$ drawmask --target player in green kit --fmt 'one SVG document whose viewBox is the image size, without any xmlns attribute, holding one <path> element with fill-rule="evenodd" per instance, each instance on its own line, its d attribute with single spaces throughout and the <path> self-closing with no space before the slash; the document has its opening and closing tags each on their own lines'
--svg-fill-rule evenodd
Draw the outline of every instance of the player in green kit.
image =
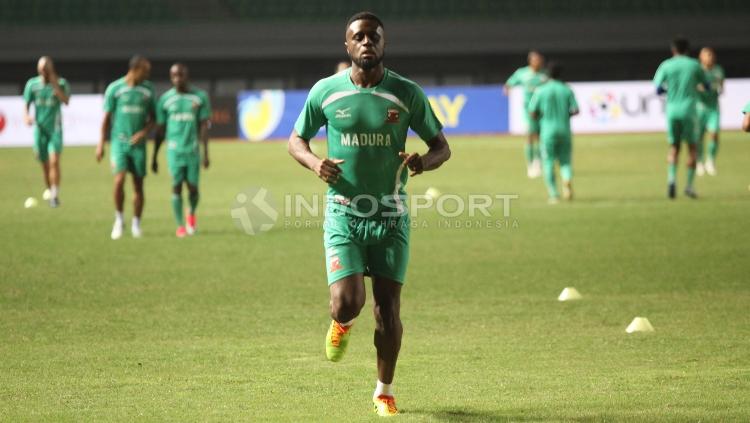
<svg viewBox="0 0 750 423">
<path fill-rule="evenodd" d="M 538 121 L 530 117 L 528 106 L 535 89 L 546 82 L 548 77 L 544 69 L 544 58 L 542 54 L 533 50 L 528 53 L 528 66 L 517 69 L 508 79 L 504 86 L 504 91 L 507 97 L 511 87 L 519 86 L 523 87 L 524 102 L 523 104 L 528 131 L 528 138 L 525 147 L 525 154 L 527 166 L 527 176 L 531 178 L 535 178 L 541 175 L 540 151 L 538 142 L 539 138 L 539 126 Z"/>
<path fill-rule="evenodd" d="M 384 67 L 383 62 L 385 40 L 383 24 L 378 17 L 368 12 L 361 12 L 349 19 L 346 29 L 345 46 L 352 63 L 350 69 L 321 80 L 312 88 L 289 140 L 289 152 L 299 162 L 328 184 L 324 239 L 332 321 L 325 338 L 326 356 L 331 361 L 341 361 L 355 320 L 365 303 L 364 276 L 371 277 L 376 327 L 374 341 L 377 352 L 378 379 L 373 398 L 376 413 L 381 416 L 397 415 L 392 385 L 402 334 L 400 315 L 400 296 L 409 256 L 409 217 L 404 202 L 407 167 L 413 176 L 437 168 L 450 157 L 450 150 L 437 119 L 422 89 L 413 82 Z M 425 155 L 405 153 L 405 141 L 410 127 L 430 148 Z M 309 142 L 325 124 L 329 158 L 319 158 L 310 149 Z"/>
<path fill-rule="evenodd" d="M 161 96 L 156 107 L 157 134 L 155 140 L 155 149 L 152 161 L 152 169 L 155 174 L 158 170 L 158 152 L 163 140 L 167 140 L 167 157 L 169 169 L 172 176 L 172 206 L 177 225 L 176 236 L 180 238 L 194 234 L 196 229 L 196 220 L 195 213 L 199 198 L 198 182 L 201 163 L 207 169 L 209 165 L 208 144 L 208 134 L 211 110 L 207 94 L 203 91 L 190 86 L 188 82 L 188 69 L 183 63 L 175 63 L 170 69 L 170 77 L 173 87 Z M 189 212 L 186 219 L 183 218 L 182 184 L 187 184 L 189 204 Z M 199 140 L 203 147 L 202 161 L 199 149 Z"/>
<path fill-rule="evenodd" d="M 548 192 L 550 204 L 555 204 L 559 202 L 559 195 L 555 179 L 555 161 L 559 163 L 564 199 L 569 200 L 573 199 L 572 178 L 572 139 L 570 125 L 570 118 L 580 112 L 573 92 L 567 84 L 563 83 L 560 79 L 562 69 L 559 64 L 549 63 L 549 81 L 537 88 L 529 104 L 529 111 L 533 119 L 538 119 L 540 128 L 540 145 L 544 178 Z"/>
<path fill-rule="evenodd" d="M 140 223 L 144 204 L 143 181 L 146 174 L 146 138 L 154 125 L 155 96 L 151 82 L 147 80 L 150 74 L 151 64 L 147 59 L 141 56 L 134 56 L 129 63 L 129 71 L 125 76 L 109 84 L 105 92 L 104 105 L 105 114 L 102 125 L 100 141 L 96 149 L 96 158 L 98 162 L 103 158 L 105 140 L 111 140 L 110 161 L 114 177 L 114 199 L 116 211 L 115 220 L 111 234 L 113 240 L 119 239 L 122 235 L 124 223 L 123 213 L 124 201 L 124 186 L 126 173 L 132 174 L 134 193 L 134 215 L 131 226 L 131 233 L 134 238 L 140 238 L 142 234 Z"/>
<path fill-rule="evenodd" d="M 750 102 L 744 107 L 743 112 L 744 115 L 742 125 L 742 130 L 746 132 L 750 132 Z"/>
<path fill-rule="evenodd" d="M 719 144 L 720 115 L 719 104 L 719 97 L 723 92 L 723 88 L 725 76 L 723 68 L 716 63 L 716 56 L 714 50 L 708 46 L 700 50 L 699 59 L 702 67 L 711 85 L 710 89 L 703 92 L 701 100 L 698 104 L 699 117 L 700 121 L 700 132 L 697 147 L 698 162 L 697 163 L 697 173 L 700 177 L 704 171 L 710 175 L 716 175 L 716 171 L 715 162 Z M 707 131 L 710 137 L 710 143 L 708 146 L 708 157 L 704 159 L 704 136 Z"/>
<path fill-rule="evenodd" d="M 687 56 L 689 45 L 688 40 L 681 38 L 677 38 L 672 43 L 671 49 L 673 57 L 662 62 L 657 70 L 653 81 L 657 88 L 657 94 L 667 93 L 667 103 L 666 108 L 668 139 L 670 147 L 668 155 L 668 197 L 673 200 L 676 196 L 676 172 L 681 142 L 685 141 L 688 145 L 689 155 L 687 166 L 687 182 L 684 194 L 691 198 L 697 198 L 693 185 L 696 170 L 697 154 L 696 144 L 699 136 L 699 126 L 697 104 L 701 95 L 698 88 L 699 84 L 706 90 L 710 89 L 710 84 L 698 61 Z"/>
<path fill-rule="evenodd" d="M 34 125 L 34 151 L 37 158 L 42 164 L 46 189 L 43 194 L 43 198 L 49 201 L 49 205 L 54 208 L 59 206 L 59 186 L 61 177 L 60 168 L 60 157 L 63 146 L 61 104 L 67 105 L 70 97 L 70 89 L 66 80 L 57 75 L 51 57 L 43 56 L 38 60 L 37 67 L 38 76 L 29 79 L 25 86 L 23 94 L 25 105 L 25 120 L 28 125 Z M 29 114 L 32 103 L 34 107 L 34 118 Z"/>
</svg>

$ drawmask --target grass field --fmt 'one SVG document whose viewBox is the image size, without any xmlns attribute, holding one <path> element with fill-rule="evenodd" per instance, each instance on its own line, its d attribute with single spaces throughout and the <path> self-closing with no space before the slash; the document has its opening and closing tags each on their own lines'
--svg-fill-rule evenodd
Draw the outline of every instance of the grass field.
<svg viewBox="0 0 750 423">
<path fill-rule="evenodd" d="M 404 341 L 395 382 L 403 421 L 750 421 L 750 136 L 727 132 L 719 158 L 719 176 L 698 178 L 699 199 L 666 200 L 664 135 L 580 136 L 574 141 L 576 202 L 548 207 L 542 181 L 526 179 L 520 138 L 451 138 L 454 156 L 441 170 L 411 179 L 408 190 L 421 193 L 432 185 L 445 193 L 519 194 L 511 209 L 511 228 L 446 228 L 433 210 L 419 214 L 424 225 L 412 231 L 412 257 L 403 298 Z M 110 198 L 111 178 L 107 164 L 95 164 L 93 148 L 68 148 L 63 155 L 62 208 L 22 208 L 25 197 L 42 195 L 41 174 L 28 149 L 0 149 L 0 421 L 56 422 L 159 421 L 375 421 L 370 400 L 376 379 L 369 304 L 360 316 L 344 361 L 333 365 L 324 359 L 323 339 L 329 320 L 320 228 L 276 228 L 259 236 L 248 236 L 236 228 L 229 212 L 236 194 L 249 186 L 266 186 L 279 200 L 284 192 L 321 193 L 324 185 L 287 156 L 285 143 L 215 144 L 212 148 L 212 168 L 203 173 L 198 236 L 176 240 L 169 202 L 169 181 L 163 156 L 162 173 L 147 177 L 143 239 L 109 240 L 113 212 Z M 627 335 L 623 330 L 634 316 L 648 316 L 657 332 Z M 580 302 L 558 303 L 555 298 L 565 286 L 574 286 L 586 297 Z M 678 180 L 684 187 L 685 170 L 681 167 Z M 410 149 L 425 149 L 414 141 Z"/>
</svg>

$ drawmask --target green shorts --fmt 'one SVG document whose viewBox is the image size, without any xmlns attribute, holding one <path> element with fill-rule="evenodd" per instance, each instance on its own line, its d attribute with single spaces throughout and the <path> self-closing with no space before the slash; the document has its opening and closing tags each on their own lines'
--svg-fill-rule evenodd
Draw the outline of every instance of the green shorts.
<svg viewBox="0 0 750 423">
<path fill-rule="evenodd" d="M 540 124 L 538 119 L 534 119 L 531 115 L 531 112 L 525 109 L 525 113 L 524 114 L 528 130 L 528 134 L 539 134 L 540 132 Z"/>
<path fill-rule="evenodd" d="M 49 130 L 41 128 L 35 125 L 34 128 L 34 143 L 33 148 L 36 156 L 40 162 L 48 162 L 50 154 L 60 155 L 62 151 L 62 131 L 60 128 Z"/>
<path fill-rule="evenodd" d="M 193 152 L 183 153 L 171 151 L 168 151 L 167 156 L 167 160 L 170 173 L 172 177 L 172 186 L 178 186 L 185 182 L 192 186 L 197 187 L 199 182 L 200 168 L 200 154 Z"/>
<path fill-rule="evenodd" d="M 146 161 L 146 147 L 145 143 L 135 146 L 129 146 L 131 145 L 118 141 L 111 142 L 110 158 L 111 166 L 113 174 L 117 174 L 123 172 L 131 172 L 135 177 L 144 178 L 147 172 Z"/>
<path fill-rule="evenodd" d="M 707 131 L 713 133 L 718 133 L 720 128 L 720 116 L 719 109 L 714 107 L 703 107 L 700 112 L 701 135 Z"/>
<path fill-rule="evenodd" d="M 689 144 L 696 144 L 699 137 L 700 125 L 697 113 L 692 113 L 686 116 L 667 116 L 667 125 L 668 141 L 670 145 L 679 145 L 680 141 L 685 141 Z"/>
<path fill-rule="evenodd" d="M 568 164 L 571 162 L 572 152 L 572 143 L 570 134 L 552 134 L 550 135 L 542 133 L 540 137 L 540 152 L 542 160 L 556 160 L 561 164 Z"/>
<path fill-rule="evenodd" d="M 343 211 L 329 207 L 326 211 L 324 227 L 324 245 L 326 252 L 326 265 L 328 286 L 351 274 L 361 273 L 367 276 L 377 276 L 387 278 L 403 284 L 409 259 L 409 246 L 410 224 L 408 213 L 397 217 L 381 218 L 365 218 L 348 215 Z"/>
</svg>

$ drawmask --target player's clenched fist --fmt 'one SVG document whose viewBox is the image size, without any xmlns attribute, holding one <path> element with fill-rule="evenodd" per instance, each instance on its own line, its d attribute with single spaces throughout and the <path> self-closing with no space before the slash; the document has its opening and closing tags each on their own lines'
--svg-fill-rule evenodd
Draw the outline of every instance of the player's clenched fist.
<svg viewBox="0 0 750 423">
<path fill-rule="evenodd" d="M 413 153 L 409 154 L 405 152 L 399 152 L 399 156 L 403 159 L 403 163 L 408 166 L 408 167 L 412 172 L 409 176 L 415 176 L 422 173 L 424 170 L 424 163 L 419 153 Z"/>
<path fill-rule="evenodd" d="M 337 165 L 344 163 L 344 160 L 338 159 L 333 159 L 327 158 L 321 160 L 314 165 L 313 170 L 319 178 L 328 183 L 335 183 L 338 179 L 342 169 Z"/>
</svg>

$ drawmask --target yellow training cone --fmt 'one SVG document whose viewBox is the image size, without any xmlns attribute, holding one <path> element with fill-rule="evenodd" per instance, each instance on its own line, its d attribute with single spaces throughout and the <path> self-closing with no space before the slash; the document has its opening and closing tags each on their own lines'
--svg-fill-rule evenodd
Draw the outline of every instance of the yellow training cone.
<svg viewBox="0 0 750 423">
<path fill-rule="evenodd" d="M 631 323 L 630 323 L 626 329 L 626 333 L 643 332 L 654 332 L 654 328 L 646 317 L 635 317 Z"/>
<path fill-rule="evenodd" d="M 578 300 L 582 299 L 582 295 L 573 287 L 565 287 L 561 293 L 558 297 L 558 301 L 567 301 Z"/>
</svg>

